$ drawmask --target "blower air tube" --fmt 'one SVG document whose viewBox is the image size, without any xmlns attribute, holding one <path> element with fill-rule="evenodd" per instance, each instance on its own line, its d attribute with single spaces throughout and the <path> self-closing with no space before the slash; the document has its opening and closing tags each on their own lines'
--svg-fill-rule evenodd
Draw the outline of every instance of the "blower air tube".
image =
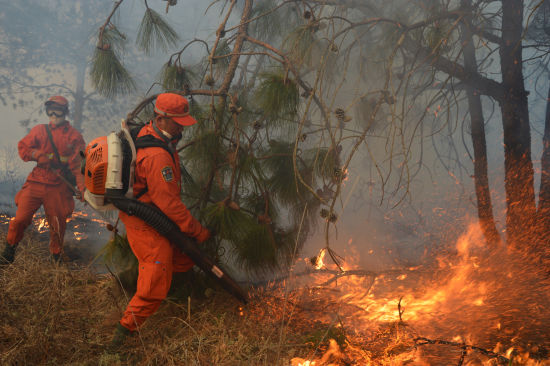
<svg viewBox="0 0 550 366">
<path fill-rule="evenodd" d="M 179 227 L 173 222 L 161 211 L 157 208 L 137 200 L 125 197 L 118 192 L 114 193 L 107 190 L 106 197 L 115 207 L 129 215 L 135 216 L 141 219 L 151 226 L 190 257 L 196 265 L 218 282 L 224 289 L 243 303 L 247 304 L 247 296 L 237 283 L 231 277 L 200 250 L 194 240 L 179 230 Z"/>
</svg>

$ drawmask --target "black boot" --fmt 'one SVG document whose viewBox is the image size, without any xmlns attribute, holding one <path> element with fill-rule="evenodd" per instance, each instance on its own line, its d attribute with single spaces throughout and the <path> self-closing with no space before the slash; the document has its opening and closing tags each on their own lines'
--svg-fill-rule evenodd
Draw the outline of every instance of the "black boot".
<svg viewBox="0 0 550 366">
<path fill-rule="evenodd" d="M 6 243 L 4 248 L 1 254 L 0 255 L 0 265 L 7 265 L 14 262 L 15 252 L 17 244 L 13 246 L 7 243 Z"/>
<path fill-rule="evenodd" d="M 126 340 L 132 333 L 132 332 L 123 326 L 119 323 L 118 323 L 113 334 L 112 340 L 106 349 L 106 352 L 110 354 L 114 354 L 118 353 L 124 344 Z"/>
</svg>

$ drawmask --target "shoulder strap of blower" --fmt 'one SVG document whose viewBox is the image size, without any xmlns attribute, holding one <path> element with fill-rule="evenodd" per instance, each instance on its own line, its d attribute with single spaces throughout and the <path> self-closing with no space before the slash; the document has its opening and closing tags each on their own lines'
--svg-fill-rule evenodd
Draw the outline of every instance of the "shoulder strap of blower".
<svg viewBox="0 0 550 366">
<path fill-rule="evenodd" d="M 172 151 L 168 145 L 163 141 L 158 139 L 151 135 L 147 135 L 139 137 L 138 136 L 139 133 L 144 126 L 138 126 L 130 129 L 130 133 L 134 142 L 135 147 L 136 151 L 139 149 L 153 147 L 158 147 L 162 148 L 168 152 L 175 164 L 175 159 Z M 134 197 L 138 199 L 146 193 L 148 192 L 148 187 L 146 187 Z"/>
<path fill-rule="evenodd" d="M 48 124 L 44 124 L 48 137 L 54 151 L 56 157 L 61 167 L 62 173 L 65 179 L 67 179 L 70 184 L 74 187 L 76 184 L 76 178 L 69 169 L 67 164 L 62 163 L 60 155 L 56 145 L 55 145 L 52 134 L 50 128 Z"/>
</svg>

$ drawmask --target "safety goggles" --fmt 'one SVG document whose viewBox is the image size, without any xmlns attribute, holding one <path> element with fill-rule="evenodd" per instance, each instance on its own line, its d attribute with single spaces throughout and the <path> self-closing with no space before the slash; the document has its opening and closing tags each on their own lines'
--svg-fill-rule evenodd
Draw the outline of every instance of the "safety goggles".
<svg viewBox="0 0 550 366">
<path fill-rule="evenodd" d="M 65 113 L 59 110 L 47 109 L 46 112 L 47 116 L 51 117 L 51 116 L 55 115 L 57 117 L 62 117 L 66 114 Z"/>
</svg>

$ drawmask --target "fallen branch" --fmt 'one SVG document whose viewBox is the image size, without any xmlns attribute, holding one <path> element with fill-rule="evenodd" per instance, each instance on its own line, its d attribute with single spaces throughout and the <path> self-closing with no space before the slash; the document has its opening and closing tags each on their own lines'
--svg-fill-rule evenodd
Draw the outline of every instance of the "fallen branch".
<svg viewBox="0 0 550 366">
<path fill-rule="evenodd" d="M 318 287 L 328 286 L 327 285 L 342 277 L 350 276 L 371 277 L 375 278 L 384 275 L 391 275 L 409 273 L 422 273 L 416 270 L 410 270 L 406 269 L 400 270 L 389 270 L 377 272 L 366 270 L 350 270 L 346 271 L 323 269 L 318 270 L 308 270 L 297 273 L 290 273 L 286 275 L 269 280 L 258 281 L 254 282 L 238 282 L 243 285 L 262 286 L 282 282 L 290 278 L 294 278 L 304 276 L 316 274 L 332 274 L 335 276 L 330 279 L 317 286 Z"/>
<path fill-rule="evenodd" d="M 417 346 L 420 346 L 428 344 L 439 344 L 452 346 L 461 348 L 462 350 L 461 357 L 459 361 L 458 366 L 462 366 L 465 356 L 466 352 L 468 349 L 476 351 L 490 358 L 497 358 L 498 362 L 505 364 L 509 364 L 511 360 L 497 353 L 475 346 L 462 343 L 455 342 L 442 340 L 437 339 L 433 340 L 423 337 L 418 337 L 413 340 Z"/>
</svg>

